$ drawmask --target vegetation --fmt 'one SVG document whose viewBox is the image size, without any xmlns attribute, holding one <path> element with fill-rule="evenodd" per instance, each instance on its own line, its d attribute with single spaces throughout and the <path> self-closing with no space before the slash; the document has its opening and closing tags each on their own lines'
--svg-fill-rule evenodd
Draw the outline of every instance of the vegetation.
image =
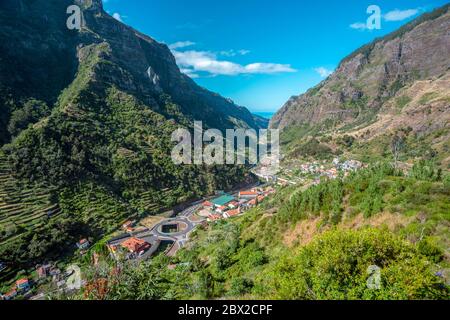
<svg viewBox="0 0 450 320">
<path fill-rule="evenodd" d="M 109 47 L 102 45 L 85 48 L 88 53 L 85 63 L 81 65 L 76 80 L 61 95 L 56 106 L 50 111 L 45 103 L 31 98 L 20 108 L 12 112 L 8 127 L 10 135 L 15 137 L 12 143 L 4 146 L 0 159 L 1 170 L 0 199 L 0 252 L 3 262 L 15 270 L 27 269 L 50 258 L 60 257 L 75 250 L 74 244 L 83 237 L 95 239 L 118 228 L 128 218 L 159 213 L 176 205 L 219 190 L 225 190 L 250 178 L 244 166 L 175 166 L 170 157 L 172 146 L 171 133 L 184 123 L 190 123 L 168 96 L 159 97 L 166 107 L 160 115 L 142 101 L 112 85 L 99 87 L 90 75 L 93 69 L 107 66 L 115 70 L 103 57 L 108 53 Z M 177 124 L 171 117 L 177 117 L 181 124 Z"/>
<path fill-rule="evenodd" d="M 302 248 L 295 254 L 286 254 L 272 266 L 258 277 L 257 291 L 262 297 L 272 299 L 327 299 L 371 299 L 407 300 L 416 299 L 443 299 L 448 298 L 448 290 L 439 278 L 431 271 L 429 262 L 425 256 L 421 255 L 415 247 L 386 231 L 382 230 L 367 229 L 360 231 L 331 231 L 317 237 L 313 242 Z M 380 270 L 380 279 L 379 288 L 374 289 L 368 286 L 370 266 L 377 266 Z"/>
<path fill-rule="evenodd" d="M 112 277 L 110 270 L 99 275 L 89 277 L 90 283 L 107 283 L 99 297 L 94 285 L 84 291 L 80 298 L 133 299 L 212 299 L 220 298 L 257 299 L 448 299 L 449 288 L 441 271 L 449 266 L 448 258 L 445 253 L 448 246 L 448 226 L 450 207 L 450 191 L 446 178 L 441 179 L 436 176 L 437 169 L 430 164 L 418 163 L 417 168 L 407 175 L 388 165 L 379 165 L 354 173 L 347 178 L 324 182 L 305 191 L 290 187 L 283 189 L 270 201 L 238 218 L 219 222 L 195 231 L 193 241 L 174 258 L 159 256 L 147 262 L 125 267 Z M 369 225 L 351 230 L 344 228 L 346 222 L 362 212 L 365 222 L 385 212 L 402 215 L 410 222 L 401 227 L 392 228 L 385 225 Z M 309 223 L 319 221 L 310 241 L 293 243 L 287 247 L 283 237 L 301 223 Z M 379 270 L 379 281 L 372 278 L 371 268 Z M 377 287 L 372 287 L 367 284 L 376 283 Z M 427 172 L 419 175 L 413 172 Z"/>
</svg>

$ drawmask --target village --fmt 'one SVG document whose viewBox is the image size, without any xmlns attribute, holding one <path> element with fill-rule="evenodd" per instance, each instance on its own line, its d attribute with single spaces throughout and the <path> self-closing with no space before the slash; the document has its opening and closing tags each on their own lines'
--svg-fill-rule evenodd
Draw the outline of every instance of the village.
<svg viewBox="0 0 450 320">
<path fill-rule="evenodd" d="M 366 166 L 360 161 L 351 159 L 347 160 L 342 160 L 339 158 L 334 158 L 332 162 L 324 160 L 322 161 L 302 162 L 304 161 L 292 162 L 285 165 L 281 172 L 276 178 L 277 183 L 280 185 L 316 185 L 320 183 L 322 178 L 332 179 L 336 179 L 340 176 L 344 177 L 348 176 L 351 172 L 354 172 Z"/>
<path fill-rule="evenodd" d="M 198 201 L 182 211 L 178 215 L 160 221 L 150 228 L 139 226 L 139 224 L 133 221 L 127 221 L 122 226 L 124 233 L 114 238 L 107 243 L 108 248 L 112 257 L 117 260 L 126 259 L 124 260 L 146 259 L 157 253 L 163 252 L 169 256 L 175 255 L 178 250 L 184 247 L 189 238 L 190 233 L 199 225 L 204 225 L 226 219 L 242 215 L 250 209 L 255 207 L 271 194 L 275 193 L 275 189 L 271 186 L 255 187 L 248 190 L 242 190 L 233 195 L 222 191 L 218 191 L 215 197 Z"/>
<path fill-rule="evenodd" d="M 178 250 L 184 247 L 189 238 L 190 233 L 199 225 L 205 226 L 209 223 L 215 223 L 220 220 L 225 220 L 245 214 L 245 212 L 261 203 L 267 197 L 275 193 L 275 188 L 271 186 L 261 186 L 239 191 L 233 194 L 218 191 L 215 196 L 195 202 L 173 217 L 163 219 L 150 228 L 142 226 L 136 221 L 126 221 L 121 225 L 122 233 L 109 240 L 106 245 L 112 258 L 118 261 L 139 261 L 151 258 L 155 254 L 162 253 L 168 256 L 174 256 Z M 34 278 L 26 277 L 18 279 L 10 290 L 0 296 L 1 300 L 12 300 L 18 297 L 33 300 L 45 299 L 46 294 L 42 293 L 35 295 L 32 289 L 44 283 L 51 283 L 53 291 L 66 292 L 79 289 L 82 285 L 80 272 L 71 266 L 64 272 L 54 263 L 47 263 L 42 265 L 38 265 L 33 273 Z M 77 252 L 82 256 L 88 254 L 92 245 L 88 239 L 82 239 L 76 243 Z M 98 259 L 98 255 L 93 252 L 94 265 Z M 0 272 L 5 267 L 0 262 Z"/>
<path fill-rule="evenodd" d="M 346 176 L 352 172 L 363 168 L 364 164 L 356 160 L 348 160 L 342 161 L 337 157 L 330 163 L 317 161 L 296 165 L 294 169 L 284 168 L 276 175 L 272 169 L 263 166 L 253 171 L 265 184 L 255 186 L 229 193 L 222 191 L 217 191 L 215 195 L 192 203 L 178 213 L 172 212 L 169 217 L 162 218 L 151 225 L 144 225 L 139 221 L 125 221 L 121 226 L 121 231 L 106 243 L 110 256 L 117 261 L 140 261 L 149 259 L 156 254 L 164 254 L 168 256 L 173 256 L 189 242 L 190 234 L 200 225 L 206 226 L 210 224 L 244 215 L 249 210 L 258 206 L 268 197 L 276 193 L 276 188 L 291 185 L 314 185 L 320 183 L 321 179 L 335 179 L 341 176 Z M 50 281 L 55 291 L 66 292 L 79 289 L 82 285 L 81 281 L 74 285 L 74 278 L 81 278 L 81 274 L 74 274 L 74 268 L 69 266 L 64 273 L 55 264 L 48 263 L 36 266 L 35 279 L 19 278 L 12 289 L 0 296 L 4 300 L 11 300 L 19 296 L 30 299 L 44 299 L 44 294 L 35 295 L 31 294 L 32 288 L 42 283 Z M 82 256 L 88 254 L 92 245 L 88 239 L 82 239 L 76 243 L 77 252 Z M 98 259 L 98 255 L 94 253 L 94 265 Z M 0 273 L 4 266 L 0 261 Z"/>
</svg>

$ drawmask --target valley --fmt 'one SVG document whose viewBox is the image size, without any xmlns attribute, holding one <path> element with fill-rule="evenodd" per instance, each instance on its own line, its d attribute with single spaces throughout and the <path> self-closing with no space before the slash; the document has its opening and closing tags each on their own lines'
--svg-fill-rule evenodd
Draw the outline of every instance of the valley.
<svg viewBox="0 0 450 320">
<path fill-rule="evenodd" d="M 450 27 L 450 4 L 428 11 L 344 57 L 333 72 L 321 72 L 321 82 L 300 95 L 292 97 L 273 115 L 263 112 L 253 114 L 248 109 L 198 84 L 224 81 L 222 77 L 240 76 L 243 87 L 284 72 L 292 75 L 299 70 L 288 64 L 251 62 L 251 50 L 206 51 L 200 42 L 186 41 L 164 44 L 128 25 L 120 14 L 104 8 L 113 4 L 98 0 L 2 0 L 0 4 L 0 217 L 0 295 L 3 300 L 399 300 L 448 300 L 450 289 Z M 255 148 L 234 144 L 237 132 L 258 132 L 272 130 L 269 142 L 256 135 Z M 226 155 L 227 162 L 207 162 L 207 155 L 200 155 L 202 143 L 213 144 L 223 146 L 209 155 L 221 157 L 230 141 L 233 145 Z M 81 28 L 66 28 L 67 6 L 80 6 Z M 195 158 L 177 162 L 174 155 L 181 145 Z M 273 91 L 252 93 L 260 102 L 273 95 Z M 270 149 L 270 156 L 258 152 L 257 165 L 249 159 L 253 152 Z M 197 133 L 198 125 L 214 133 L 214 137 Z M 371 278 L 375 269 L 381 277 L 374 288 Z M 222 89 L 229 90 L 235 85 L 227 78 Z M 274 79 L 267 87 L 287 83 Z M 238 152 L 250 157 L 242 160 Z"/>
</svg>

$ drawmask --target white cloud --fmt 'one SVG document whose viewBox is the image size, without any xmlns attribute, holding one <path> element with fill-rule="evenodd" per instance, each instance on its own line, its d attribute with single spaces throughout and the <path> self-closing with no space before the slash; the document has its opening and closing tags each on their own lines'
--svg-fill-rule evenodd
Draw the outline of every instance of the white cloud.
<svg viewBox="0 0 450 320">
<path fill-rule="evenodd" d="M 120 14 L 116 12 L 117 13 L 113 13 L 112 17 L 117 20 L 121 22 L 123 22 L 122 19 L 122 18 Z"/>
<path fill-rule="evenodd" d="M 384 19 L 387 21 L 401 21 L 411 17 L 414 16 L 419 13 L 419 9 L 414 9 L 400 10 L 396 9 L 387 13 L 384 15 Z"/>
<path fill-rule="evenodd" d="M 199 78 L 200 76 L 193 71 L 193 70 L 185 68 L 181 68 L 180 71 L 185 74 L 192 78 Z"/>
<path fill-rule="evenodd" d="M 383 15 L 383 19 L 388 22 L 398 21 L 402 21 L 416 15 L 422 10 L 418 8 L 416 9 L 411 9 L 401 10 L 397 9 L 390 11 Z M 351 23 L 350 28 L 363 31 L 368 30 L 369 30 L 366 23 L 364 22 L 356 22 L 352 24 Z"/>
<path fill-rule="evenodd" d="M 173 53 L 182 72 L 191 76 L 198 77 L 200 71 L 214 76 L 217 75 L 227 75 L 231 76 L 243 74 L 270 74 L 290 72 L 295 72 L 297 71 L 287 64 L 263 63 L 254 63 L 243 65 L 233 62 L 225 60 L 219 60 L 216 53 L 208 51 L 200 51 L 192 50 L 184 51 L 174 50 L 177 48 L 187 47 L 185 46 L 180 46 L 181 43 L 187 43 L 192 46 L 192 42 L 181 42 L 169 46 L 172 50 Z M 248 53 L 247 49 L 241 52 L 237 51 L 236 52 L 242 55 Z"/>
<path fill-rule="evenodd" d="M 183 48 L 195 45 L 195 42 L 187 41 L 180 41 L 175 43 L 174 43 L 170 45 L 169 46 L 170 49 L 173 50 L 181 48 Z"/>
<path fill-rule="evenodd" d="M 220 51 L 219 54 L 223 56 L 232 57 L 239 55 L 243 56 L 248 54 L 252 51 L 248 50 L 243 50 L 245 49 L 239 50 L 235 50 L 231 49 L 231 50 L 224 51 Z"/>
<path fill-rule="evenodd" d="M 360 30 L 366 30 L 367 28 L 367 24 L 365 24 L 367 23 L 357 22 L 352 24 L 351 23 L 350 28 Z"/>
<path fill-rule="evenodd" d="M 241 49 L 243 50 L 240 50 L 237 52 L 241 55 L 246 55 L 252 52 L 249 50 Z"/>
<path fill-rule="evenodd" d="M 320 68 L 316 68 L 315 70 L 322 78 L 326 78 L 327 77 L 333 73 L 333 71 L 328 69 L 324 67 L 318 67 Z"/>
</svg>

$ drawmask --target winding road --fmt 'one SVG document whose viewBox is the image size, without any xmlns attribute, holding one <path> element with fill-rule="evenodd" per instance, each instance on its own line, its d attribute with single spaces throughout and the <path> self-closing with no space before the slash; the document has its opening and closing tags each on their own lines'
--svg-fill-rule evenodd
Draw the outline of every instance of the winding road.
<svg viewBox="0 0 450 320">
<path fill-rule="evenodd" d="M 174 242 L 167 255 L 174 255 L 179 249 L 184 247 L 185 243 L 189 240 L 189 234 L 194 230 L 196 226 L 204 222 L 207 218 L 193 220 L 191 219 L 197 209 L 201 207 L 201 203 L 196 203 L 179 213 L 176 217 L 165 219 L 153 226 L 153 228 L 131 234 L 133 236 L 144 240 L 152 245 L 151 249 L 139 258 L 142 259 L 146 259 L 155 253 L 158 249 L 160 243 L 164 241 L 169 241 Z M 162 230 L 163 226 L 174 224 L 182 225 L 184 227 L 182 230 L 172 233 L 164 233 Z M 109 244 L 118 245 L 127 238 L 122 238 L 120 239 L 111 241 Z"/>
</svg>

